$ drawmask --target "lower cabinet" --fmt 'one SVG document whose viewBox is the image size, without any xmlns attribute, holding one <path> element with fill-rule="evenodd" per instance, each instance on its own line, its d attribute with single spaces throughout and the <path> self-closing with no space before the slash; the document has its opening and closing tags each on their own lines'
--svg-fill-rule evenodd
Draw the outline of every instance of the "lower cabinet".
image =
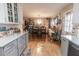
<svg viewBox="0 0 79 59">
<path fill-rule="evenodd" d="M 61 52 L 62 56 L 67 56 L 68 54 L 68 50 L 69 42 L 66 38 L 62 38 L 61 41 Z"/>
<path fill-rule="evenodd" d="M 28 34 L 26 33 L 24 34 L 11 42 L 6 45 L 2 47 L 0 47 L 0 56 L 20 56 L 23 51 L 26 47 L 26 40 L 29 40 L 27 39 L 26 38 Z"/>
<path fill-rule="evenodd" d="M 71 42 L 69 42 L 68 54 L 68 56 L 79 56 L 79 46 L 78 46 L 75 44 Z"/>
<path fill-rule="evenodd" d="M 0 51 L 2 51 L 0 55 L 5 56 L 17 56 L 18 54 L 17 45 L 17 41 L 15 40 L 11 42 L 10 43 L 3 47 L 2 47 Z"/>
<path fill-rule="evenodd" d="M 3 56 L 3 49 L 4 48 L 0 47 L 0 56 Z"/>
<path fill-rule="evenodd" d="M 18 52 L 20 56 L 21 54 L 25 48 L 25 35 L 21 36 L 18 40 Z"/>
<path fill-rule="evenodd" d="M 27 34 L 25 36 L 25 44 L 27 48 L 28 43 L 29 35 L 28 31 Z"/>
</svg>

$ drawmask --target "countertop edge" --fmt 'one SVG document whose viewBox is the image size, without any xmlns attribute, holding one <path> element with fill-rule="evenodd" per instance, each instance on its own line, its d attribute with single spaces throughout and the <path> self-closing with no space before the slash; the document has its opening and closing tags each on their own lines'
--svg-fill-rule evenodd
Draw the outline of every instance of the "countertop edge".
<svg viewBox="0 0 79 59">
<path fill-rule="evenodd" d="M 4 41 L 0 41 L 1 45 L 0 43 L 0 47 L 4 47 L 5 46 L 11 42 L 15 40 L 23 35 L 28 33 L 28 31 L 25 32 L 16 34 L 15 34 L 1 39 L 1 40 L 5 40 Z M 13 36 L 14 36 L 14 37 L 13 38 Z M 11 39 L 10 40 L 10 38 L 11 38 Z"/>
</svg>

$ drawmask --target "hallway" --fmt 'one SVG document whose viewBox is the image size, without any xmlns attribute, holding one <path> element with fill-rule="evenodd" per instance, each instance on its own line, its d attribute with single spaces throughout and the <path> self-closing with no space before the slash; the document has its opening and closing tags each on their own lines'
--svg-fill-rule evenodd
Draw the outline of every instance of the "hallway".
<svg viewBox="0 0 79 59">
<path fill-rule="evenodd" d="M 34 56 L 60 56 L 61 54 L 60 55 L 60 50 L 59 47 L 60 49 L 60 44 L 56 41 L 57 42 L 53 41 L 54 42 L 49 41 L 49 37 L 47 35 L 41 36 L 43 37 L 32 36 L 30 35 L 29 43 L 28 44 L 28 48 L 32 49 L 31 50 L 31 55 Z"/>
</svg>

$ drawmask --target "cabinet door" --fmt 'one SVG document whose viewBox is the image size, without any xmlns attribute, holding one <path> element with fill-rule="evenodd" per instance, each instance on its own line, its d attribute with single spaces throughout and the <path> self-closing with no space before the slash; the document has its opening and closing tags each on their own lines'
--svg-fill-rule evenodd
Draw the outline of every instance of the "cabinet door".
<svg viewBox="0 0 79 59">
<path fill-rule="evenodd" d="M 3 56 L 4 55 L 3 51 L 3 47 L 0 47 L 0 56 Z"/>
<path fill-rule="evenodd" d="M 5 21 L 5 16 L 4 7 L 4 3 L 0 3 L 0 23 L 4 23 Z"/>
<path fill-rule="evenodd" d="M 25 47 L 25 41 L 24 36 L 21 36 L 18 40 L 18 48 L 19 54 L 20 56 L 23 51 Z"/>
<path fill-rule="evenodd" d="M 68 54 L 68 56 L 79 56 L 79 46 L 78 46 L 75 44 L 71 42 L 69 42 Z"/>
<path fill-rule="evenodd" d="M 13 8 L 12 3 L 7 3 L 7 7 L 8 11 L 7 9 L 8 15 L 8 20 L 9 22 L 13 22 Z"/>
<path fill-rule="evenodd" d="M 13 8 L 12 3 L 6 3 L 5 6 L 5 14 L 6 22 L 9 23 L 13 23 Z"/>
<path fill-rule="evenodd" d="M 26 48 L 28 44 L 29 35 L 28 31 L 25 35 L 25 38 Z"/>
<path fill-rule="evenodd" d="M 14 3 L 14 22 L 18 23 L 18 7 L 17 3 Z"/>
<path fill-rule="evenodd" d="M 61 41 L 61 53 L 63 56 L 67 56 L 68 52 L 68 48 L 69 42 L 66 38 L 62 38 Z"/>
<path fill-rule="evenodd" d="M 15 41 L 17 40 L 13 41 L 4 47 L 4 55 L 7 56 L 17 56 L 18 55 L 17 48 L 17 41 Z"/>
</svg>

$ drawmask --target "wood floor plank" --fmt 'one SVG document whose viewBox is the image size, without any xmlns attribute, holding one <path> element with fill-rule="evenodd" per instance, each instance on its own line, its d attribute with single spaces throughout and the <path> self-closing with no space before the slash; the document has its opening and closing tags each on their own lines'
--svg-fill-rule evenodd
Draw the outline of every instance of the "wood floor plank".
<svg viewBox="0 0 79 59">
<path fill-rule="evenodd" d="M 45 36 L 39 37 L 35 36 L 34 38 L 34 36 L 30 36 L 29 43 L 28 44 L 28 48 L 32 49 L 31 50 L 32 57 L 33 56 L 60 56 L 61 55 L 60 50 L 60 44 L 56 41 L 51 41 L 53 42 L 50 41 L 48 36 L 46 34 Z"/>
</svg>

